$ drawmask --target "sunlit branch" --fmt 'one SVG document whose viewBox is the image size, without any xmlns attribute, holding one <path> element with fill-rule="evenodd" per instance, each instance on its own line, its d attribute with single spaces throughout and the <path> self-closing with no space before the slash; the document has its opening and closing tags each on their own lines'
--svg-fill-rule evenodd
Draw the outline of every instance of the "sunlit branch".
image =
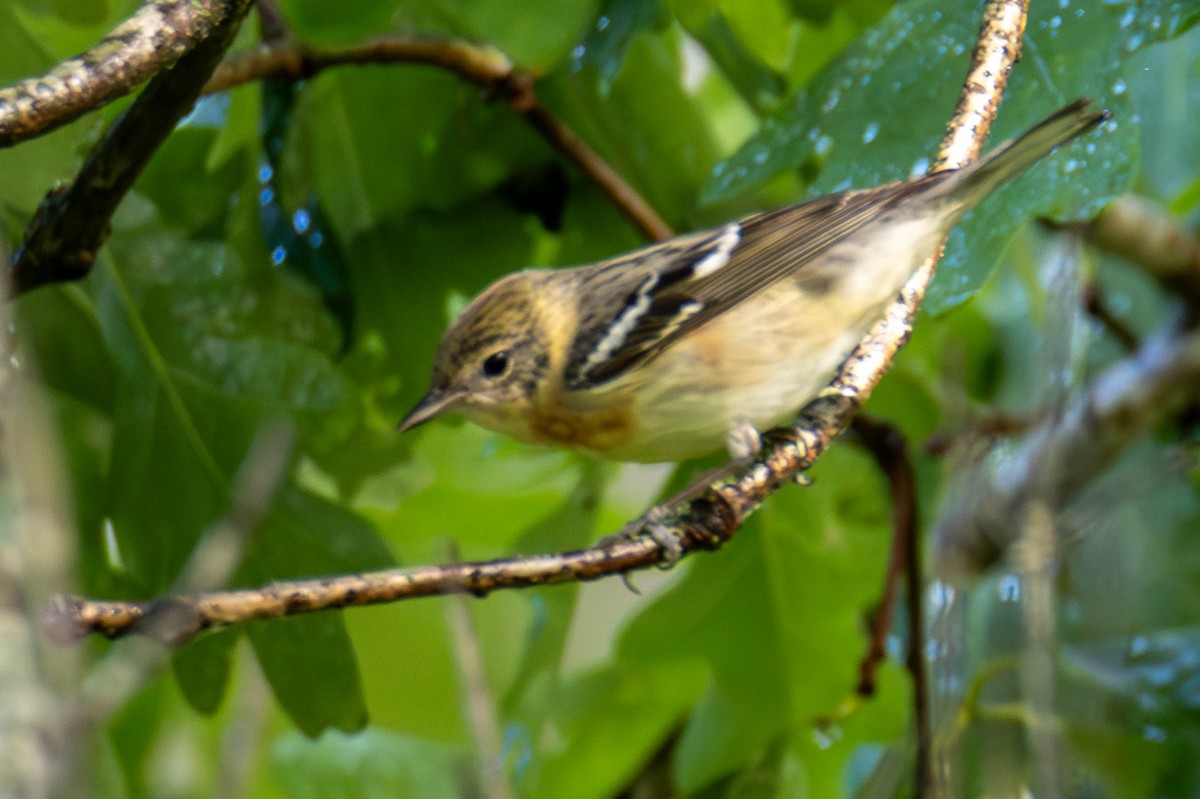
<svg viewBox="0 0 1200 799">
<path fill-rule="evenodd" d="M 171 67 L 200 42 L 208 39 L 233 16 L 243 13 L 246 4 L 225 0 L 151 0 L 99 42 L 82 54 L 61 63 L 45 74 L 27 79 L 0 90 L 0 147 L 7 147 L 50 131 L 129 93 L 156 74 Z"/>
</svg>

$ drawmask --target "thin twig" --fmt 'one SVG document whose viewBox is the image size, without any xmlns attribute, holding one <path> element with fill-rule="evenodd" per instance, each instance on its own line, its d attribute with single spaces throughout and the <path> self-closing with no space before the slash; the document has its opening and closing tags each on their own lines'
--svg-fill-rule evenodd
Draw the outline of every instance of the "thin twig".
<svg viewBox="0 0 1200 799">
<path fill-rule="evenodd" d="M 888 422 L 865 415 L 858 415 L 851 428 L 889 482 L 892 505 L 892 535 L 883 591 L 872 626 L 868 649 L 861 661 L 857 694 L 868 698 L 876 693 L 876 671 L 887 656 L 886 643 L 893 626 L 894 611 L 901 575 L 907 570 L 907 556 L 912 547 L 910 541 L 917 533 L 917 514 L 914 475 L 903 434 Z"/>
<path fill-rule="evenodd" d="M 1084 307 L 1087 312 L 1103 325 L 1108 332 L 1127 353 L 1132 353 L 1136 351 L 1139 345 L 1139 337 L 1127 323 L 1116 315 L 1105 299 L 1098 283 L 1094 280 L 1089 282 L 1084 286 L 1083 297 Z"/>
<path fill-rule="evenodd" d="M 1025 729 L 1037 782 L 1034 787 L 1037 795 L 1054 799 L 1063 796 L 1062 746 L 1062 725 L 1055 723 L 1057 716 L 1056 644 L 1057 634 L 1055 593 L 1057 537 L 1053 507 L 1038 497 L 1022 510 L 1021 538 L 1016 548 L 1016 559 L 1023 592 L 1022 610 L 1025 638 L 1020 664 L 1022 695 L 1030 713 L 1030 722 Z"/>
<path fill-rule="evenodd" d="M 643 197 L 567 125 L 541 103 L 534 90 L 535 76 L 530 72 L 517 70 L 507 56 L 493 48 L 453 39 L 393 35 L 373 39 L 353 47 L 337 50 L 322 50 L 297 41 L 284 41 L 262 45 L 254 50 L 233 55 L 218 67 L 205 89 L 206 93 L 224 90 L 251 81 L 269 77 L 296 81 L 309 78 L 326 69 L 340 66 L 394 63 L 416 63 L 437 66 L 451 71 L 483 88 L 489 95 L 502 98 L 556 149 L 570 160 L 603 191 L 630 221 L 647 237 L 654 240 L 665 240 L 673 235 L 672 229 Z"/>
<path fill-rule="evenodd" d="M 327 69 L 351 65 L 359 66 L 398 63 L 432 65 L 448 70 L 486 89 L 494 89 L 509 79 L 515 69 L 510 59 L 498 49 L 457 39 L 397 34 L 370 39 L 352 47 L 328 50 L 309 46 L 299 41 L 284 39 L 266 42 L 252 50 L 230 54 L 214 71 L 204 88 L 204 94 L 212 94 L 266 78 L 276 78 L 294 82 L 309 79 Z"/>
<path fill-rule="evenodd" d="M 892 628 L 895 602 L 901 574 L 906 576 L 906 610 L 909 615 L 909 637 L 906 664 L 913 682 L 914 717 L 917 729 L 917 768 L 915 797 L 930 797 L 933 786 L 932 751 L 932 725 L 929 700 L 928 672 L 925 656 L 925 628 L 922 598 L 924 587 L 920 560 L 919 517 L 914 470 L 905 437 L 897 428 L 881 420 L 861 415 L 854 419 L 853 429 L 889 481 L 893 506 L 893 532 L 883 594 L 873 627 L 868 650 L 860 664 L 859 695 L 874 696 L 876 670 L 886 656 L 886 640 Z"/>
<path fill-rule="evenodd" d="M 282 617 L 299 613 L 384 603 L 426 596 L 468 593 L 481 598 L 495 590 L 591 580 L 656 564 L 666 559 L 657 544 L 648 538 L 621 542 L 606 548 L 593 548 L 562 554 L 411 568 L 279 583 L 263 588 L 208 593 L 194 596 L 177 596 L 150 602 L 95 601 L 76 597 L 61 598 L 47 613 L 44 622 L 58 640 L 68 640 L 94 632 L 113 638 L 140 631 L 138 621 L 166 605 L 188 614 L 189 623 L 180 632 L 180 639 L 238 622 Z M 689 550 L 699 547 L 688 539 L 685 545 Z"/>
<path fill-rule="evenodd" d="M 479 763 L 482 794 L 487 799 L 510 799 L 514 795 L 505 775 L 501 725 L 497 719 L 495 699 L 488 685 L 479 640 L 472 617 L 468 598 L 460 594 L 450 597 L 445 606 L 445 614 L 460 684 L 461 702 L 474 742 Z M 450 561 L 458 558 L 457 549 L 452 543 L 447 546 Z"/>
<path fill-rule="evenodd" d="M 33 797 L 65 795 L 87 754 L 71 724 L 71 689 L 81 668 L 81 653 L 47 651 L 45 640 L 30 622 L 33 610 L 70 584 L 76 561 L 74 508 L 65 479 L 68 471 L 51 422 L 52 409 L 27 368 L 19 367 L 16 358 L 3 357 L 0 366 L 0 530 L 0 659 L 0 793 L 10 796 Z M 0 275 L 0 352 L 12 353 L 12 306 L 4 302 L 8 284 Z M 6 248 L 0 241 L 0 256 Z"/>
<path fill-rule="evenodd" d="M 925 582 L 922 544 L 920 536 L 914 534 L 908 541 L 910 547 L 906 561 L 906 609 L 910 623 L 910 633 L 906 663 L 913 685 L 913 698 L 918 740 L 916 785 L 918 798 L 939 796 L 934 763 L 934 751 L 933 712 L 931 696 L 930 669 L 926 654 L 926 619 L 924 605 Z M 915 531 L 918 522 L 914 517 L 913 523 Z"/>
<path fill-rule="evenodd" d="M 220 5 L 225 13 L 206 39 L 192 42 L 195 46 L 175 63 L 174 68 L 155 77 L 127 110 L 117 119 L 86 159 L 75 179 L 66 189 L 52 191 L 42 202 L 24 234 L 24 243 L 12 261 L 13 294 L 18 295 L 44 284 L 82 278 L 90 271 L 100 246 L 109 234 L 111 216 L 157 148 L 174 129 L 177 121 L 190 111 L 204 83 L 235 34 L 251 0 L 228 0 Z"/>
</svg>

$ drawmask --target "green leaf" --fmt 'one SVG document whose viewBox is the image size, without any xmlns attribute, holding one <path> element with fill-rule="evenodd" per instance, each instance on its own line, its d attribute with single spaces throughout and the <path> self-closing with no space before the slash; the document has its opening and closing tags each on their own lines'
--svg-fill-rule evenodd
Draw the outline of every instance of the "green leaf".
<svg viewBox="0 0 1200 799">
<path fill-rule="evenodd" d="M 578 583 L 525 592 L 522 597 L 531 611 L 519 659 L 501 704 L 510 734 L 509 760 L 518 763 L 516 777 L 535 781 L 540 759 L 535 745 L 551 728 L 548 722 L 555 714 L 560 696 L 564 653 L 580 591 Z M 604 485 L 601 470 L 593 464 L 582 470 L 579 485 L 562 507 L 528 529 L 518 540 L 515 550 L 525 553 L 571 550 L 583 547 L 593 538 L 600 495 Z M 531 763 L 532 774 L 525 774 L 524 763 Z M 514 729 L 524 730 L 524 735 L 511 734 Z"/>
<path fill-rule="evenodd" d="M 749 105 L 757 110 L 766 110 L 774 108 L 784 88 L 782 78 L 766 64 L 754 49 L 749 49 L 739 40 L 726 15 L 714 13 L 697 29 L 691 31 L 699 40 L 725 76 Z M 787 38 L 787 26 L 777 29 Z"/>
<path fill-rule="evenodd" d="M 669 220 L 685 219 L 695 211 L 697 189 L 717 157 L 712 121 L 682 84 L 681 33 L 674 28 L 659 32 L 643 29 L 626 48 L 624 62 L 605 97 L 601 97 L 593 74 L 580 72 L 556 72 L 538 83 L 539 96 L 558 113 L 629 182 L 644 194 L 654 208 Z"/>
<path fill-rule="evenodd" d="M 32 12 L 40 14 L 54 14 L 64 23 L 74 26 L 91 26 L 103 24 L 112 10 L 105 0 L 87 3 L 77 3 L 70 0 L 19 0 L 19 5 L 26 7 Z"/>
<path fill-rule="evenodd" d="M 580 456 L 521 445 L 467 423 L 438 423 L 419 433 L 412 460 L 373 482 L 372 491 L 378 503 L 395 507 L 390 513 L 381 509 L 372 514 L 380 526 L 405 553 L 415 557 L 437 557 L 430 543 L 450 534 L 469 559 L 509 552 L 513 541 L 562 505 L 562 499 L 578 482 Z M 564 530 L 570 536 L 578 531 Z"/>
<path fill-rule="evenodd" d="M 225 510 L 226 492 L 212 471 L 211 452 L 196 449 L 195 427 L 190 420 L 182 421 L 161 390 L 151 382 L 126 382 L 119 387 L 109 477 L 107 511 L 125 570 L 149 596 L 165 591 L 175 580 L 204 529 Z"/>
<path fill-rule="evenodd" d="M 861 622 L 863 610 L 878 599 L 891 529 L 886 508 L 863 493 L 862 486 L 874 482 L 868 460 L 843 448 L 830 450 L 819 464 L 816 490 L 785 490 L 773 498 L 717 557 L 694 557 L 684 578 L 631 623 L 620 641 L 621 661 L 640 668 L 663 661 L 698 660 L 712 668 L 712 679 L 683 730 L 674 766 L 679 788 L 688 793 L 747 766 L 767 744 L 798 725 L 807 726 L 836 713 L 856 685 L 858 661 L 866 649 Z M 861 710 L 871 724 L 894 728 L 903 714 L 903 697 L 894 695 L 887 702 Z M 829 753 L 815 746 L 806 758 L 828 757 L 841 765 L 849 754 L 850 742 Z"/>
<path fill-rule="evenodd" d="M 45 384 L 101 411 L 111 414 L 117 379 L 116 365 L 105 346 L 96 312 L 89 298 L 76 286 L 61 286 L 29 293 L 17 299 L 13 304 L 19 344 L 23 352 L 32 357 Z"/>
<path fill-rule="evenodd" d="M 444 745 L 379 729 L 367 729 L 352 735 L 329 731 L 313 741 L 294 734 L 284 735 L 274 742 L 271 752 L 271 764 L 276 778 L 291 799 L 391 799 L 395 797 L 420 797 L 424 799 L 457 799 L 461 796 L 460 779 L 462 752 Z"/>
<path fill-rule="evenodd" d="M 240 631 L 229 629 L 205 635 L 194 641 L 172 655 L 171 664 L 181 691 L 188 703 L 200 713 L 211 715 L 219 708 L 227 689 L 231 671 L 234 648 L 240 637 Z"/>
<path fill-rule="evenodd" d="M 791 43 L 790 16 L 783 0 L 718 0 L 718 6 L 737 37 L 749 52 L 755 53 L 760 60 L 777 69 L 784 65 L 789 53 Z"/>
<path fill-rule="evenodd" d="M 662 0 L 607 0 L 603 5 L 594 24 L 587 32 L 579 46 L 572 53 L 572 69 L 593 69 L 597 74 L 597 87 L 601 96 L 607 96 L 614 80 L 623 65 L 626 50 L 638 34 L 644 30 L 661 31 L 669 21 Z"/>
<path fill-rule="evenodd" d="M 224 230 L 231 207 L 230 199 L 251 167 L 249 152 L 235 151 L 217 169 L 209 169 L 210 154 L 227 119 L 230 95 L 225 94 L 202 99 L 193 111 L 155 153 L 146 166 L 135 186 L 135 190 L 147 196 L 157 207 L 164 220 L 168 220 L 171 227 L 191 236 L 217 237 Z"/>
<path fill-rule="evenodd" d="M 111 745 L 127 790 L 131 794 L 145 795 L 149 793 L 146 783 L 146 765 L 153 760 L 154 746 L 171 704 L 166 696 L 168 684 L 164 681 L 158 680 L 136 695 L 116 713 L 106 726 L 106 736 Z"/>
<path fill-rule="evenodd" d="M 247 559 L 247 570 L 241 577 L 250 584 L 260 584 L 273 580 L 375 570 L 395 566 L 395 559 L 380 539 L 373 526 L 346 508 L 291 485 L 285 485 L 268 525 L 252 539 Z"/>
<path fill-rule="evenodd" d="M 246 628 L 263 671 L 281 705 L 304 733 L 314 738 L 329 726 L 353 732 L 366 723 L 367 713 L 355 654 L 341 615 L 332 611 L 251 625 Z M 273 581 L 376 570 L 393 565 L 393 560 L 370 526 L 338 506 L 290 486 L 284 487 L 276 510 L 265 525 L 251 537 L 237 580 L 244 585 L 265 585 Z"/>
<path fill-rule="evenodd" d="M 435 169 L 438 138 L 454 115 L 455 105 L 444 100 L 467 91 L 454 76 L 444 71 L 410 69 L 360 72 L 335 71 L 315 82 L 301 98 L 296 111 L 296 119 L 320 121 L 298 128 L 299 141 L 286 154 L 297 173 L 282 175 L 283 189 L 306 195 L 310 187 L 319 194 L 340 238 L 345 242 L 395 213 L 428 203 L 455 183 L 445 182 Z M 401 162 L 407 167 L 399 174 L 378 165 Z M 302 153 L 308 156 L 302 163 L 295 157 Z"/>
<path fill-rule="evenodd" d="M 667 739 L 705 682 L 705 669 L 694 663 L 678 662 L 638 665 L 624 664 L 587 674 L 570 683 L 558 698 L 554 726 L 560 730 L 563 744 L 548 752 L 535 784 L 528 786 L 526 795 L 543 799 L 571 796 L 575 799 L 604 799 L 617 794 Z"/>
<path fill-rule="evenodd" d="M 247 634 L 263 672 L 274 694 L 291 719 L 304 734 L 314 738 L 330 727 L 353 733 L 367 724 L 367 709 L 363 700 L 357 663 L 343 620 L 333 612 L 279 619 L 268 624 L 249 625 Z"/>
<path fill-rule="evenodd" d="M 485 41 L 496 45 L 521 67 L 539 72 L 548 71 L 566 58 L 600 8 L 599 0 L 545 0 L 537 5 L 537 14 L 523 14 L 507 0 L 452 0 L 448 4 L 459 13 L 463 33 L 476 41 Z"/>
<path fill-rule="evenodd" d="M 620 639 L 618 650 L 620 662 L 636 670 L 649 670 L 662 663 L 705 663 L 713 674 L 699 703 L 684 728 L 673 770 L 679 787 L 687 794 L 741 765 L 790 722 L 791 706 L 775 609 L 765 583 L 758 576 L 762 570 L 761 531 L 752 522 L 740 530 L 736 539 L 722 550 L 720 557 L 702 556 L 692 560 L 682 580 L 633 620 Z"/>
<path fill-rule="evenodd" d="M 359 0 L 354 4 L 353 13 L 346 13 L 347 9 L 317 0 L 281 0 L 279 5 L 288 26 L 295 30 L 300 39 L 308 42 L 329 45 L 351 45 L 366 37 L 386 29 L 396 6 L 396 0 Z"/>
<path fill-rule="evenodd" d="M 978 26 L 977 9 L 964 5 L 948 10 L 930 0 L 897 6 L 885 19 L 861 37 L 776 115 L 766 120 L 761 131 L 714 171 L 701 199 L 708 202 L 726 199 L 757 185 L 778 172 L 801 167 L 816 176 L 809 189 L 813 195 L 852 187 L 866 187 L 924 171 L 953 102 Z M 1102 202 L 1126 186 L 1135 143 L 1120 77 L 1126 56 L 1153 39 L 1173 35 L 1195 22 L 1195 12 L 1170 4 L 1156 13 L 1105 6 L 1075 4 L 1065 9 L 1047 3 L 1033 8 L 1025 42 L 1025 59 L 1014 72 L 996 127 L 996 140 L 1013 135 L 1075 96 L 1090 95 L 1115 114 L 1103 131 L 1074 144 L 984 204 L 953 233 L 926 308 L 936 312 L 963 301 L 978 289 L 1007 245 L 1017 221 L 1035 213 L 1061 219 L 1094 212 Z M 904 96 L 905 108 L 896 107 L 897 96 Z"/>
</svg>

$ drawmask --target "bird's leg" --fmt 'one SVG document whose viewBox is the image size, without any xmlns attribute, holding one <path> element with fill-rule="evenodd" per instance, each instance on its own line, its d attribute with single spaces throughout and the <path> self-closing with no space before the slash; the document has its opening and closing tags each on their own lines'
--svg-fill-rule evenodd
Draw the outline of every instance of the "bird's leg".
<svg viewBox="0 0 1200 799">
<path fill-rule="evenodd" d="M 761 452 L 763 448 L 763 439 L 761 433 L 747 419 L 737 419 L 726 435 L 726 447 L 732 459 L 730 466 L 736 468 L 747 465 L 755 459 Z"/>
<path fill-rule="evenodd" d="M 665 521 L 670 511 L 677 506 L 698 496 L 715 482 L 725 479 L 750 463 L 762 452 L 762 436 L 752 424 L 745 420 L 739 420 L 730 428 L 726 438 L 726 447 L 731 457 L 730 462 L 704 472 L 683 489 L 651 507 L 643 516 L 628 523 L 617 533 L 602 538 L 597 545 L 602 547 L 620 541 L 630 540 L 643 530 L 659 545 L 663 553 L 662 568 L 671 568 L 681 559 L 684 551 L 679 533 L 668 526 Z"/>
</svg>

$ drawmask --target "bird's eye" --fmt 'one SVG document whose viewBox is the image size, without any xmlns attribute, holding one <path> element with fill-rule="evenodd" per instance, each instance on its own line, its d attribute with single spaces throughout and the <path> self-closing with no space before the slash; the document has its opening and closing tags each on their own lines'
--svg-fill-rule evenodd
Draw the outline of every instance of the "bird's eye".
<svg viewBox="0 0 1200 799">
<path fill-rule="evenodd" d="M 482 365 L 482 372 L 485 377 L 490 378 L 496 378 L 505 373 L 509 365 L 509 354 L 505 351 L 501 351 L 489 355 L 484 361 Z"/>
</svg>

